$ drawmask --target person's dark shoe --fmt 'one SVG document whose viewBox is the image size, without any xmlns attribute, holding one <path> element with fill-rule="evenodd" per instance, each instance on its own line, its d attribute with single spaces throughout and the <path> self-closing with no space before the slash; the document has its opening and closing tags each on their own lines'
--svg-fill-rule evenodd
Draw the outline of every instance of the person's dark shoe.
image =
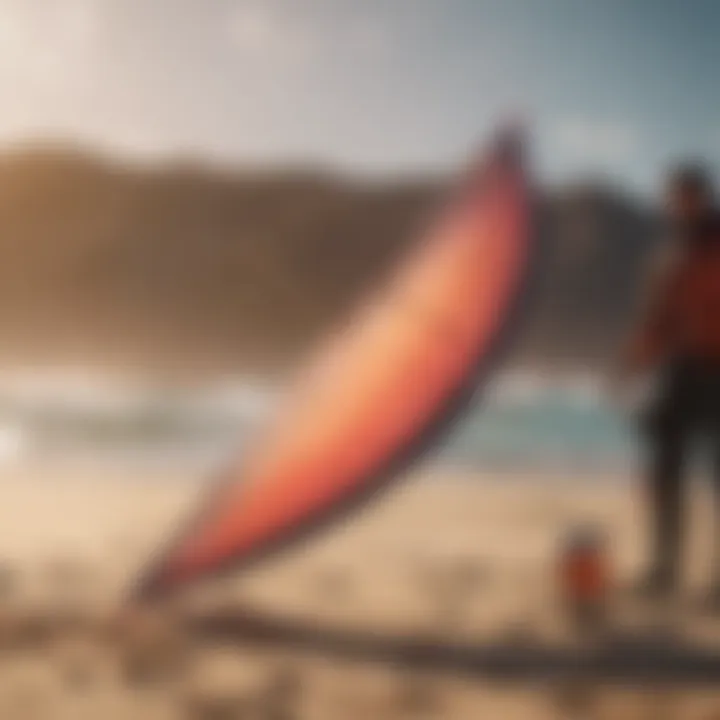
<svg viewBox="0 0 720 720">
<path fill-rule="evenodd" d="M 649 572 L 638 580 L 631 588 L 632 595 L 638 599 L 655 601 L 667 599 L 675 595 L 678 589 L 678 584 L 676 574 L 670 571 L 662 569 L 654 568 Z"/>
</svg>

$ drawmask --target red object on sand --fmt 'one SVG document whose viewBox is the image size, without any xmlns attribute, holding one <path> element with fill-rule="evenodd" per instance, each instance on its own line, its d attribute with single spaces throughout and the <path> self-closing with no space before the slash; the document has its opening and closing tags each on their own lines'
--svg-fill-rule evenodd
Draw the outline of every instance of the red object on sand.
<svg viewBox="0 0 720 720">
<path fill-rule="evenodd" d="M 442 213 L 385 289 L 376 294 L 342 335 L 335 337 L 300 384 L 296 396 L 262 443 L 242 464 L 225 476 L 200 514 L 175 540 L 139 584 L 138 595 L 144 598 L 162 594 L 217 572 L 245 566 L 293 542 L 371 496 L 434 443 L 490 374 L 522 301 L 534 261 L 528 190 L 519 137 L 506 132 L 493 146 L 488 156 L 473 166 Z"/>
<path fill-rule="evenodd" d="M 560 571 L 561 589 L 565 606 L 576 618 L 588 624 L 594 624 L 602 619 L 610 590 L 610 568 L 607 548 L 603 538 L 599 533 L 588 530 L 582 530 L 575 533 L 567 542 L 562 554 Z"/>
</svg>

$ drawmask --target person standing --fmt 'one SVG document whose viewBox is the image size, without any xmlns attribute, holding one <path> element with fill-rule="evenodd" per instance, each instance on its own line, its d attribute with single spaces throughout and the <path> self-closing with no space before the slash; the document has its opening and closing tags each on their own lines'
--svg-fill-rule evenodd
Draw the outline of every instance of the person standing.
<svg viewBox="0 0 720 720">
<path fill-rule="evenodd" d="M 657 380 L 656 393 L 641 416 L 640 429 L 647 453 L 646 481 L 648 486 L 651 521 L 651 556 L 649 566 L 637 585 L 638 592 L 653 597 L 668 595 L 678 589 L 681 571 L 689 452 L 700 437 L 708 441 L 714 456 L 716 486 L 720 513 L 720 221 L 715 206 L 714 188 L 709 174 L 701 165 L 687 164 L 673 169 L 668 175 L 665 191 L 665 207 L 673 238 L 662 260 L 654 266 L 644 309 L 623 355 L 620 372 L 624 381 L 645 373 L 655 373 Z M 720 606 L 720 563 L 716 563 L 710 596 Z"/>
</svg>

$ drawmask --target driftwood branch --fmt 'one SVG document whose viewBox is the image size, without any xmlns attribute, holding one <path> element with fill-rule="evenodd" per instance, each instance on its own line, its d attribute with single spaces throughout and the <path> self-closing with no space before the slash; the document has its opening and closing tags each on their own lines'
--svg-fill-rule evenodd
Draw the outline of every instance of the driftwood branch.
<svg viewBox="0 0 720 720">
<path fill-rule="evenodd" d="M 492 642 L 481 644 L 446 642 L 415 636 L 388 636 L 366 631 L 329 627 L 311 621 L 293 620 L 263 615 L 234 613 L 215 613 L 204 616 L 195 616 L 187 620 L 191 631 L 203 637 L 215 637 L 253 645 L 274 646 L 354 661 L 380 663 L 407 669 L 452 673 L 505 681 L 594 681 L 619 684 L 646 685 L 717 685 L 720 681 L 720 650 L 700 647 L 674 639 L 632 638 L 599 639 L 590 643 L 569 646 L 544 644 L 532 641 Z"/>
</svg>

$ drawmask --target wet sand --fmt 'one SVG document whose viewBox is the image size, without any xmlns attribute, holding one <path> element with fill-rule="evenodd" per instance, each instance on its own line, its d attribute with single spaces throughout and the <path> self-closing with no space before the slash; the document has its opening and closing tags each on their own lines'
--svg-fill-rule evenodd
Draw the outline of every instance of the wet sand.
<svg viewBox="0 0 720 720">
<path fill-rule="evenodd" d="M 577 719 L 582 717 L 710 719 L 720 717 L 720 698 L 711 693 L 570 688 L 551 682 L 505 686 L 470 678 L 457 678 L 309 656 L 297 651 L 252 649 L 234 641 L 199 641 L 189 638 L 167 617 L 118 622 L 118 601 L 151 553 L 193 506 L 204 490 L 197 478 L 176 473 L 99 477 L 96 473 L 46 469 L 30 472 L 4 472 L 0 484 L 0 719 L 45 718 L 299 718 L 316 719 L 429 718 Z M 555 570 L 557 551 L 567 533 L 579 524 L 595 524 L 608 534 L 615 577 L 620 585 L 635 573 L 643 556 L 642 510 L 631 484 L 605 478 L 488 478 L 437 474 L 416 476 L 344 525 L 247 575 L 210 584 L 189 600 L 209 608 L 250 607 L 287 617 L 361 629 L 469 641 L 519 637 L 551 642 L 566 639 L 573 633 L 558 603 Z M 700 487 L 694 497 L 688 598 L 699 592 L 711 558 L 709 494 Z M 665 618 L 673 631 L 705 642 L 720 641 L 720 621 L 678 611 Z M 642 613 L 622 620 L 634 627 L 657 621 Z"/>
</svg>

